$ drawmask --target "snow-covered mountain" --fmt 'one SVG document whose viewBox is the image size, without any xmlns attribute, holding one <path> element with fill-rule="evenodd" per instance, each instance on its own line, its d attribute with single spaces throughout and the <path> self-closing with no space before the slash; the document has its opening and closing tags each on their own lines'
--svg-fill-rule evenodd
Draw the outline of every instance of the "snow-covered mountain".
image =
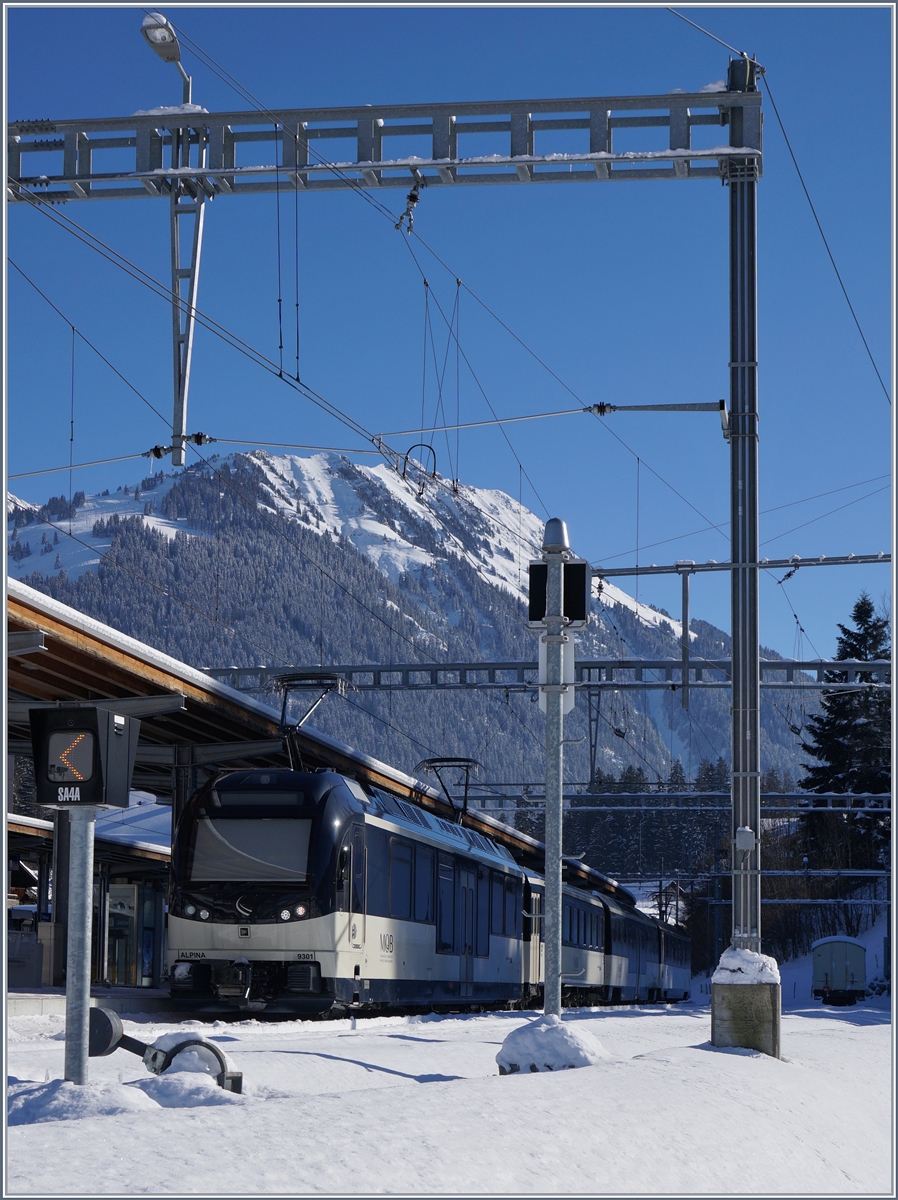
<svg viewBox="0 0 898 1200">
<path fill-rule="evenodd" d="M 404 475 L 388 463 L 363 467 L 338 454 L 276 455 L 259 451 L 211 459 L 178 473 L 158 473 L 100 495 L 55 496 L 39 507 L 8 498 L 8 566 L 10 575 L 198 667 L 273 665 L 316 667 L 330 663 L 374 663 L 535 660 L 537 641 L 526 623 L 527 565 L 539 555 L 544 522 L 502 491 L 457 485 L 409 463 Z M 396 693 L 328 700 L 315 714 L 316 725 L 407 770 L 430 753 L 479 757 L 488 767 L 491 781 L 540 778 L 542 728 L 527 693 Z M 703 758 L 729 758 L 728 696 L 724 690 L 693 692 L 688 713 L 669 690 L 621 689 L 602 692 L 594 762 L 607 772 L 638 766 L 652 782 L 665 781 L 677 756 L 691 778 Z M 577 636 L 578 656 L 680 660 L 680 623 L 607 583 L 596 597 L 592 625 Z M 799 775 L 798 749 L 787 719 L 771 704 L 762 713 L 763 765 Z M 696 657 L 728 656 L 729 636 L 696 618 L 690 632 Z M 571 744 L 568 756 L 572 781 L 590 776 L 587 744 Z M 588 731 L 582 699 L 569 722 L 573 741 Z"/>
<path fill-rule="evenodd" d="M 545 522 L 500 490 L 469 487 L 426 474 L 414 463 L 404 476 L 385 463 L 371 467 L 356 465 L 340 454 L 322 453 L 304 457 L 255 451 L 250 454 L 211 458 L 214 469 L 232 468 L 239 457 L 252 462 L 267 492 L 262 507 L 291 521 L 299 522 L 334 540 L 345 539 L 395 584 L 407 573 L 420 578 L 424 569 L 439 570 L 460 559 L 478 571 L 484 579 L 526 604 L 528 561 L 538 557 Z M 18 538 L 32 553 L 9 559 L 9 574 L 22 580 L 36 570 L 65 570 L 70 579 L 97 568 L 112 541 L 108 528 L 109 517 L 134 518 L 170 539 L 180 532 L 190 536 L 210 536 L 184 518 L 167 515 L 165 500 L 181 474 L 157 475 L 109 494 L 87 496 L 72 516 L 51 512 L 9 496 L 8 514 L 31 512 L 38 521 L 40 536 L 32 536 L 30 528 Z M 606 608 L 624 607 L 648 627 L 668 626 L 674 638 L 682 637 L 680 622 L 648 605 L 641 604 L 620 588 L 605 582 L 601 597 Z M 195 474 L 211 474 L 209 468 L 192 468 Z M 39 521 L 41 514 L 53 523 Z M 103 532 L 94 532 L 99 521 Z"/>
</svg>

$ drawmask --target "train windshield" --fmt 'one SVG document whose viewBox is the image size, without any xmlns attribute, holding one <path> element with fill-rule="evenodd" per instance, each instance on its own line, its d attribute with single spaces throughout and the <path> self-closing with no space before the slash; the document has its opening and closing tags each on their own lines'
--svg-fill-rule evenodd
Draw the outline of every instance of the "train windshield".
<svg viewBox="0 0 898 1200">
<path fill-rule="evenodd" d="M 188 875 L 191 882 L 301 882 L 307 880 L 309 844 L 312 820 L 298 818 L 222 817 L 206 815 L 199 817 L 195 825 Z"/>
</svg>

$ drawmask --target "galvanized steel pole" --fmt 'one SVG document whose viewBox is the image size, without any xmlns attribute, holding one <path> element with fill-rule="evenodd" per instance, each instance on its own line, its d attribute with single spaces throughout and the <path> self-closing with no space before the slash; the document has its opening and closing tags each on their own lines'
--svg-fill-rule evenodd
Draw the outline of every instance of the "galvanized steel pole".
<svg viewBox="0 0 898 1200">
<path fill-rule="evenodd" d="M 733 911 L 732 946 L 759 952 L 761 947 L 760 898 L 760 782 L 758 536 L 757 277 L 756 200 L 758 169 L 756 157 L 728 160 L 728 178 L 730 197 L 730 387 L 732 683 L 732 823 L 731 836 Z M 747 127 L 749 121 L 760 122 L 760 110 L 730 109 L 730 146 L 759 146 L 761 128 Z M 757 91 L 757 65 L 744 57 L 729 63 L 728 91 Z"/>
<path fill-rule="evenodd" d="M 547 581 L 544 641 L 546 645 L 546 682 L 542 687 L 546 703 L 545 876 L 544 946 L 545 950 L 544 1013 L 561 1016 L 562 919 L 563 721 L 563 647 L 568 638 L 564 635 L 563 576 L 569 543 L 564 522 L 556 518 L 547 522 L 543 546 L 543 556 L 547 564 Z"/>
<path fill-rule="evenodd" d="M 172 429 L 172 466 L 184 466 L 186 459 L 188 397 L 194 337 L 198 283 L 204 223 L 206 195 L 198 178 L 191 180 L 176 177 L 171 182 L 170 215 L 172 287 L 174 398 Z M 182 169 L 190 166 L 191 140 L 189 128 L 172 130 L 172 164 Z M 199 128 L 197 135 L 197 168 L 204 166 L 207 151 L 204 132 Z M 183 219 L 192 217 L 193 223 L 189 236 L 189 251 L 182 242 L 184 235 L 181 226 Z"/>
<path fill-rule="evenodd" d="M 76 806 L 69 809 L 70 839 L 66 994 L 65 1052 L 65 1079 L 79 1085 L 86 1085 L 88 1081 L 89 1019 L 91 970 L 91 936 L 93 901 L 94 838 L 97 809 L 92 806 Z"/>
</svg>

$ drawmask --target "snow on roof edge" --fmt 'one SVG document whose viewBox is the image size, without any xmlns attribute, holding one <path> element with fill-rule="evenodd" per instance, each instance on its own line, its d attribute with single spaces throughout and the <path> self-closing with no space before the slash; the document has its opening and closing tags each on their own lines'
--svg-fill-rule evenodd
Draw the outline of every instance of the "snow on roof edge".
<svg viewBox="0 0 898 1200">
<path fill-rule="evenodd" d="M 67 623 L 82 632 L 164 671 L 187 683 L 225 699 L 271 721 L 277 718 L 273 710 L 245 694 L 178 660 L 106 625 L 10 577 L 7 581 L 7 594 Z M 308 726 L 303 726 L 302 733 L 323 747 L 341 754 L 362 766 L 382 774 L 405 787 L 439 798 L 439 793 L 399 770 Z"/>
</svg>

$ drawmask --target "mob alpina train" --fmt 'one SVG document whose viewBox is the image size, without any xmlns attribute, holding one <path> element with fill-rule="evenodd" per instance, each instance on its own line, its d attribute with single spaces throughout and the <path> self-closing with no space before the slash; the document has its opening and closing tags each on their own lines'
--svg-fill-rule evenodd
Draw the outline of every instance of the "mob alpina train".
<svg viewBox="0 0 898 1200">
<path fill-rule="evenodd" d="M 232 772 L 209 782 L 191 797 L 179 821 L 174 839 L 168 937 L 171 991 L 180 1008 L 206 1012 L 238 1010 L 301 1015 L 363 1011 L 528 1007 L 541 1004 L 543 969 L 542 919 L 544 880 L 519 866 L 507 848 L 481 833 L 446 820 L 379 789 L 327 770 L 312 773 L 279 769 Z M 563 991 L 566 1004 L 677 1001 L 690 994 L 690 947 L 688 938 L 640 912 L 628 892 L 610 882 L 605 892 L 563 887 Z"/>
</svg>

